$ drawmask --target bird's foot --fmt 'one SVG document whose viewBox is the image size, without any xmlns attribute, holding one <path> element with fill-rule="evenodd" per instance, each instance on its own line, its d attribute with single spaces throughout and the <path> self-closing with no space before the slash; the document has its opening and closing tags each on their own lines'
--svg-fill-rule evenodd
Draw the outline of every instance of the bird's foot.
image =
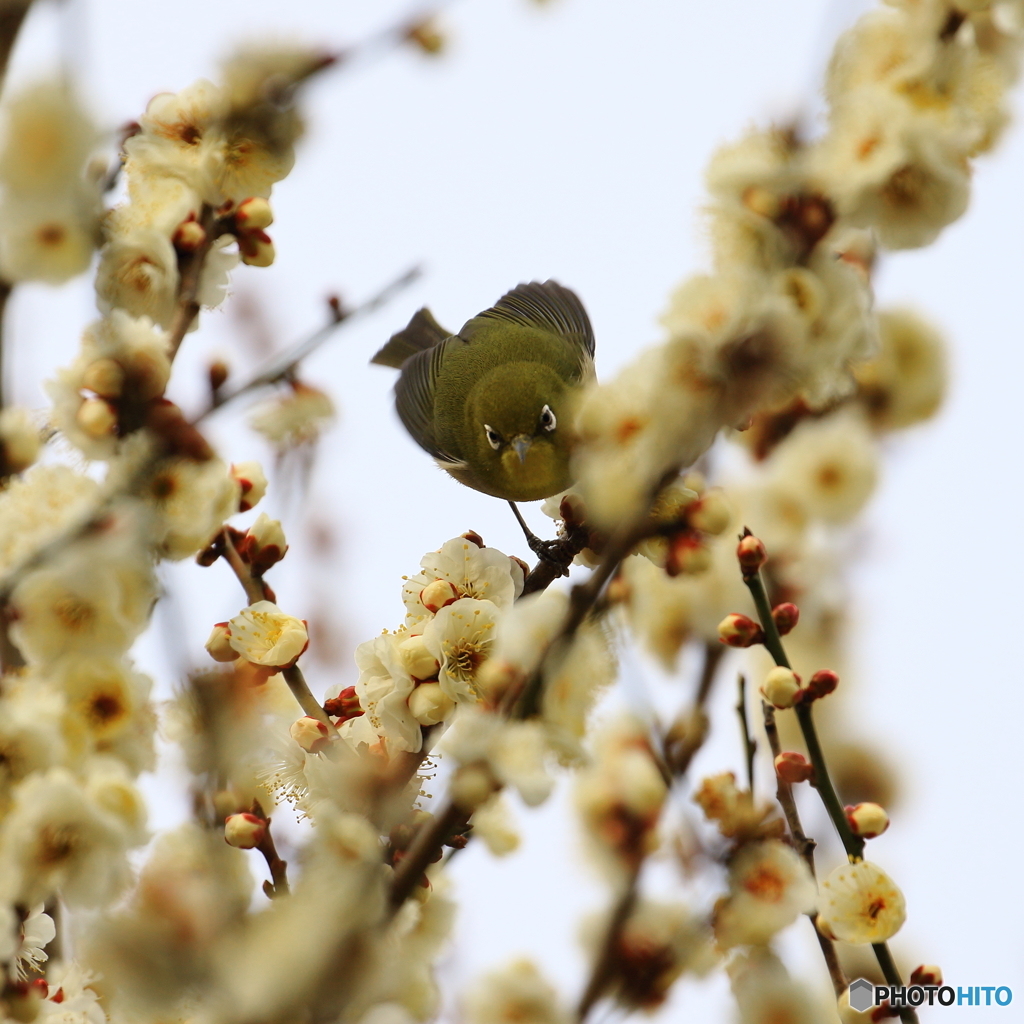
<svg viewBox="0 0 1024 1024">
<path fill-rule="evenodd" d="M 560 568 L 560 575 L 569 576 L 569 566 L 577 553 L 565 539 L 544 540 L 531 533 L 526 539 L 532 551 L 542 560 Z"/>
</svg>

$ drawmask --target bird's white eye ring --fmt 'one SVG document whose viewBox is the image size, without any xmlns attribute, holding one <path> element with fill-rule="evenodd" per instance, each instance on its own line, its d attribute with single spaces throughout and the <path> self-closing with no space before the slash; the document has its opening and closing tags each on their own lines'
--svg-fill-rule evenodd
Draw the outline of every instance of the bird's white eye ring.
<svg viewBox="0 0 1024 1024">
<path fill-rule="evenodd" d="M 496 450 L 502 445 L 502 438 L 500 434 L 488 425 L 485 423 L 484 428 L 486 437 L 491 447 Z"/>
<path fill-rule="evenodd" d="M 544 405 L 540 417 L 540 425 L 545 431 L 550 432 L 556 428 L 557 424 L 555 415 L 548 405 Z"/>
</svg>

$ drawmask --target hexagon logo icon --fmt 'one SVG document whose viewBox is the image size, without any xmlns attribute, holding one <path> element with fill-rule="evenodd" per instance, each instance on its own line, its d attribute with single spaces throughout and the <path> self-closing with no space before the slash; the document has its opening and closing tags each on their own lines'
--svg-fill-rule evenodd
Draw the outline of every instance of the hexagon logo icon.
<svg viewBox="0 0 1024 1024">
<path fill-rule="evenodd" d="M 863 1012 L 872 1007 L 874 1002 L 873 997 L 873 987 L 871 983 L 863 978 L 859 978 L 851 983 L 849 987 L 849 1004 L 856 1011 Z"/>
</svg>

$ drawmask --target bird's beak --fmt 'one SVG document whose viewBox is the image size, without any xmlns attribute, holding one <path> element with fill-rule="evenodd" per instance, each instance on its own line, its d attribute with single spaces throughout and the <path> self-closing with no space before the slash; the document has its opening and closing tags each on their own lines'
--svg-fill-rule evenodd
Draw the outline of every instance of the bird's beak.
<svg viewBox="0 0 1024 1024">
<path fill-rule="evenodd" d="M 532 438 L 525 435 L 521 435 L 511 441 L 511 447 L 515 450 L 519 457 L 520 463 L 524 463 L 528 451 L 532 444 Z"/>
</svg>

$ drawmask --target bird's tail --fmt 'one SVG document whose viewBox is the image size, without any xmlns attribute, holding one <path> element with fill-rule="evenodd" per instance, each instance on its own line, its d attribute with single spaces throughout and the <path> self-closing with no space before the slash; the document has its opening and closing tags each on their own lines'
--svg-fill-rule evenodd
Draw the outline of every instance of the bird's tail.
<svg viewBox="0 0 1024 1024">
<path fill-rule="evenodd" d="M 389 340 L 373 357 L 370 362 L 399 369 L 411 356 L 440 344 L 450 336 L 436 321 L 427 308 L 421 308 L 412 318 L 406 328 L 394 334 Z"/>
</svg>

